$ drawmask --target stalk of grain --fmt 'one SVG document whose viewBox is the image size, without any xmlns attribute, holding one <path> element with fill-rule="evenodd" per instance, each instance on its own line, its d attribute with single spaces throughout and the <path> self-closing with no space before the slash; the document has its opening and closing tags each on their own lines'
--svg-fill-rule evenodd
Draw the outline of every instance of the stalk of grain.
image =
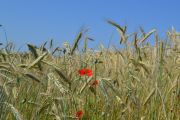
<svg viewBox="0 0 180 120">
<path fill-rule="evenodd" d="M 146 40 L 150 35 L 156 31 L 157 30 L 153 30 L 151 31 L 141 40 L 140 44 Z"/>
<path fill-rule="evenodd" d="M 144 37 L 146 36 L 144 31 L 141 26 L 139 26 Z"/>
<path fill-rule="evenodd" d="M 34 80 L 39 83 L 42 82 L 34 76 L 28 73 L 25 74 L 25 75 L 33 80 Z"/>
<path fill-rule="evenodd" d="M 53 37 L 50 42 L 50 48 L 51 50 L 53 39 Z"/>
<path fill-rule="evenodd" d="M 2 104 L 6 104 L 8 108 L 10 108 L 14 115 L 17 120 L 23 120 L 23 117 L 19 112 L 12 104 L 5 102 L 1 103 Z"/>
<path fill-rule="evenodd" d="M 111 108 L 110 107 L 110 105 L 108 93 L 106 88 L 104 84 L 100 78 L 98 81 L 103 94 L 105 98 L 105 101 L 107 105 L 107 109 Z"/>
<path fill-rule="evenodd" d="M 107 22 L 113 25 L 118 28 L 122 31 L 123 31 L 123 28 L 122 28 L 117 24 L 111 21 L 107 20 Z"/>
<path fill-rule="evenodd" d="M 71 84 L 70 80 L 66 77 L 65 76 L 62 72 L 55 68 L 55 70 L 62 79 L 69 84 L 69 88 L 71 88 Z"/>
<path fill-rule="evenodd" d="M 82 35 L 82 31 L 81 31 L 76 39 L 76 40 L 72 48 L 71 54 L 72 56 L 74 52 L 80 39 Z"/>
<path fill-rule="evenodd" d="M 33 45 L 29 44 L 27 44 L 30 50 L 36 59 L 37 58 L 38 58 L 39 55 L 38 54 L 35 47 Z M 42 67 L 40 63 L 38 63 L 38 66 L 41 71 L 42 71 Z"/>
<path fill-rule="evenodd" d="M 117 29 L 118 31 L 121 36 L 122 40 L 124 40 L 125 43 L 126 41 L 126 39 L 123 33 L 123 31 L 121 31 L 118 27 Z M 121 44 L 121 39 L 120 42 Z"/>
<path fill-rule="evenodd" d="M 120 93 L 113 84 L 106 80 L 102 79 L 102 81 L 108 85 L 117 95 L 120 99 L 121 98 L 121 94 Z"/>
<path fill-rule="evenodd" d="M 72 55 L 71 52 L 72 54 L 70 46 L 67 42 L 64 41 L 64 43 L 62 43 L 66 48 L 67 53 L 70 61 L 70 64 L 73 65 L 72 59 Z"/>
<path fill-rule="evenodd" d="M 57 87 L 63 95 L 64 94 L 65 94 L 69 91 L 62 87 L 64 86 L 62 85 L 61 84 L 53 73 L 49 73 L 48 76 L 49 79 L 47 80 L 50 81 L 50 80 L 56 85 L 54 86 L 58 86 Z M 51 87 L 50 83 L 48 86 L 48 91 L 50 91 Z"/>
<path fill-rule="evenodd" d="M 40 50 L 41 52 L 42 54 L 44 49 L 44 48 L 46 44 L 48 41 L 46 41 L 42 46 Z"/>
<path fill-rule="evenodd" d="M 90 82 L 92 78 L 92 76 L 91 76 L 87 79 L 87 83 L 86 81 L 83 86 L 80 90 L 80 94 L 82 94 L 82 93 L 86 87 L 87 87 Z"/>
<path fill-rule="evenodd" d="M 89 26 L 84 32 L 85 33 L 89 30 Z"/>
<path fill-rule="evenodd" d="M 44 53 L 33 62 L 29 65 L 27 69 L 30 69 L 31 68 L 42 60 L 47 54 L 47 52 Z"/>
<path fill-rule="evenodd" d="M 155 88 L 153 88 L 146 98 L 143 104 L 144 105 L 146 105 L 148 101 L 154 93 L 155 92 Z"/>
<path fill-rule="evenodd" d="M 89 37 L 85 37 L 84 44 L 84 53 L 86 53 L 86 52 L 87 44 L 86 46 L 87 42 L 87 39 L 94 41 L 95 40 Z"/>
<path fill-rule="evenodd" d="M 52 52 L 53 55 L 59 48 L 60 47 L 56 47 Z"/>
</svg>

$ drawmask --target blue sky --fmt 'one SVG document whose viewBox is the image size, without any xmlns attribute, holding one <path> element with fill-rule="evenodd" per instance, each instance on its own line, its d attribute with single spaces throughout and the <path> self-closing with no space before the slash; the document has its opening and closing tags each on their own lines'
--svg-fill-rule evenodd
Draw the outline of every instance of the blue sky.
<svg viewBox="0 0 180 120">
<path fill-rule="evenodd" d="M 159 38 L 165 40 L 166 36 L 166 31 L 173 25 L 176 31 L 180 32 L 180 6 L 180 1 L 176 0 L 172 1 L 166 0 L 5 0 L 1 1 L 0 14 L 0 23 L 5 29 L 8 41 L 12 41 L 16 46 L 15 51 L 17 51 L 23 43 L 28 43 L 39 46 L 46 41 L 50 41 L 46 45 L 47 49 L 49 47 L 49 43 L 52 38 L 54 39 L 53 44 L 57 43 L 54 48 L 58 46 L 62 48 L 62 42 L 65 41 L 69 43 L 69 44 L 73 44 L 77 36 L 83 25 L 83 29 L 84 31 L 87 27 L 91 27 L 85 35 L 92 38 L 96 41 L 87 41 L 87 48 L 93 48 L 100 43 L 107 49 L 109 41 L 114 30 L 115 30 L 110 45 L 114 45 L 117 47 L 119 47 L 120 36 L 118 32 L 115 27 L 108 23 L 104 19 L 113 21 L 118 24 L 123 28 L 126 23 L 128 26 L 126 34 L 127 35 L 138 29 L 138 37 L 141 33 L 139 26 L 141 25 L 144 30 L 146 34 L 150 31 L 154 29 L 158 30 L 159 34 Z M 0 39 L 3 44 L 6 45 L 6 38 L 2 27 L 0 27 Z M 152 34 L 146 41 L 153 45 L 155 42 L 155 34 Z M 27 51 L 28 49 L 27 45 L 24 45 L 20 51 Z M 82 48 L 84 39 L 83 38 L 79 45 L 80 51 Z M 130 41 L 133 39 L 127 39 Z M 99 49 L 98 47 L 95 49 Z"/>
</svg>

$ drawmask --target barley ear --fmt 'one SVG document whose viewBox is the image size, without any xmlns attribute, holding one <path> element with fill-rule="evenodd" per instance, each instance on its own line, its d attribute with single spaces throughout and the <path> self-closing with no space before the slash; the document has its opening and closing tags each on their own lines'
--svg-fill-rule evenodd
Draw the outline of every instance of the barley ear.
<svg viewBox="0 0 180 120">
<path fill-rule="evenodd" d="M 26 76 L 34 80 L 39 83 L 41 82 L 41 81 L 32 75 L 28 73 L 24 75 L 26 75 Z"/>
<path fill-rule="evenodd" d="M 146 105 L 148 101 L 154 93 L 155 92 L 155 88 L 153 88 L 145 100 L 143 105 Z"/>
<path fill-rule="evenodd" d="M 113 25 L 118 28 L 122 31 L 123 31 L 123 28 L 122 28 L 117 24 L 111 21 L 107 20 L 107 22 Z"/>
<path fill-rule="evenodd" d="M 89 26 L 84 32 L 85 33 L 89 30 Z"/>
<path fill-rule="evenodd" d="M 117 95 L 120 99 L 121 95 L 120 93 L 113 84 L 106 80 L 102 79 L 102 81 L 108 85 Z"/>
<path fill-rule="evenodd" d="M 126 39 L 123 33 L 123 31 L 121 31 L 118 27 L 117 29 L 118 31 L 121 36 L 122 40 L 124 40 L 125 43 L 126 41 Z M 120 41 L 120 45 L 122 43 L 121 39 Z"/>
<path fill-rule="evenodd" d="M 55 69 L 55 70 L 62 79 L 69 84 L 69 88 L 71 88 L 71 84 L 70 80 L 66 77 L 65 76 L 62 72 L 57 69 Z"/>
<path fill-rule="evenodd" d="M 28 43 L 27 45 L 28 45 L 30 51 L 31 51 L 35 58 L 39 57 L 38 56 L 37 52 L 34 46 Z"/>
<path fill-rule="evenodd" d="M 53 39 L 53 37 L 50 42 L 50 48 L 51 50 Z"/>
<path fill-rule="evenodd" d="M 6 102 L 2 102 L 8 106 L 8 108 L 10 108 L 14 115 L 17 120 L 23 120 L 23 116 L 21 116 L 21 115 L 17 109 L 11 104 Z"/>
<path fill-rule="evenodd" d="M 35 61 L 30 64 L 27 69 L 29 69 L 35 65 L 36 64 L 40 62 L 47 54 L 47 52 L 46 52 L 41 55 L 43 56 L 38 57 Z"/>
<path fill-rule="evenodd" d="M 116 98 L 120 103 L 122 107 L 126 107 L 126 104 L 122 101 L 120 97 L 116 96 Z"/>
<path fill-rule="evenodd" d="M 81 94 L 88 85 L 90 82 L 92 78 L 92 76 L 90 76 L 87 81 L 88 82 L 85 82 L 84 86 L 81 88 L 80 93 Z"/>
<path fill-rule="evenodd" d="M 170 36 L 171 35 L 169 30 L 167 30 L 167 35 Z"/>
<path fill-rule="evenodd" d="M 46 44 L 48 41 L 47 41 L 42 45 L 41 50 L 41 52 L 43 52 L 45 48 L 44 48 Z"/>
<path fill-rule="evenodd" d="M 60 48 L 58 47 L 56 47 L 52 52 L 53 55 L 55 52 L 56 51 Z"/>
<path fill-rule="evenodd" d="M 153 30 L 151 31 L 141 40 L 140 44 L 146 40 L 150 35 L 156 31 L 157 30 Z"/>
<path fill-rule="evenodd" d="M 108 93 L 106 88 L 104 84 L 100 78 L 98 81 L 101 89 L 105 98 L 106 104 L 107 104 L 107 108 L 110 108 L 110 105 Z"/>
<path fill-rule="evenodd" d="M 94 41 L 95 40 L 89 37 L 85 37 L 84 46 L 84 53 L 86 53 L 87 43 L 87 39 Z"/>
<path fill-rule="evenodd" d="M 141 26 L 139 26 L 144 37 L 146 36 L 144 31 Z"/>
<path fill-rule="evenodd" d="M 76 40 L 72 48 L 71 55 L 73 54 L 75 50 L 80 39 L 82 35 L 82 31 L 81 31 L 76 39 Z"/>
</svg>

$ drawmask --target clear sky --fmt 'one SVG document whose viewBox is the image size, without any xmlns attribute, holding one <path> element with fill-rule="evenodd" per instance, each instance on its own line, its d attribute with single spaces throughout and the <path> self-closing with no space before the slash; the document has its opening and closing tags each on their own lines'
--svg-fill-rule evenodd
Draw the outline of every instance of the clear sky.
<svg viewBox="0 0 180 120">
<path fill-rule="evenodd" d="M 90 28 L 85 36 L 92 37 L 95 41 L 87 41 L 87 48 L 94 48 L 98 43 L 102 43 L 106 49 L 107 48 L 112 34 L 115 29 L 110 45 L 114 44 L 117 47 L 119 47 L 120 36 L 118 32 L 115 27 L 108 23 L 104 19 L 113 21 L 118 24 L 123 28 L 126 23 L 128 26 L 126 34 L 127 35 L 138 29 L 138 37 L 141 33 L 139 26 L 141 25 L 144 30 L 146 34 L 150 31 L 154 29 L 158 30 L 161 39 L 165 40 L 166 36 L 166 31 L 173 25 L 176 31 L 180 32 L 180 1 L 178 0 L 114 0 L 1 0 L 0 5 L 0 23 L 5 29 L 8 41 L 12 41 L 16 46 L 15 51 L 17 51 L 23 43 L 28 43 L 39 46 L 46 41 L 48 41 L 45 48 L 49 48 L 49 43 L 52 38 L 54 39 L 53 43 L 61 42 L 54 46 L 54 48 L 58 46 L 62 48 L 62 41 L 66 41 L 70 44 L 73 44 L 77 36 L 83 25 L 83 30 L 90 26 Z M 6 39 L 3 28 L 0 26 L 0 41 L 6 46 Z M 152 34 L 146 41 L 153 45 L 155 42 L 155 34 Z M 27 51 L 28 49 L 27 45 L 24 45 L 20 51 Z M 82 49 L 84 39 L 82 39 L 79 48 Z M 127 39 L 130 41 L 133 39 Z"/>
</svg>

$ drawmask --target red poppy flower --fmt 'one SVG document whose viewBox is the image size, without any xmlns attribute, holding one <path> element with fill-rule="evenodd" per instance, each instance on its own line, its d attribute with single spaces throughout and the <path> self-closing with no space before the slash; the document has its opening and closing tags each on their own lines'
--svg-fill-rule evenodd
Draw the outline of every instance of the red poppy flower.
<svg viewBox="0 0 180 120">
<path fill-rule="evenodd" d="M 78 71 L 80 75 L 84 75 L 91 76 L 93 75 L 93 73 L 91 69 L 82 69 Z"/>
<path fill-rule="evenodd" d="M 92 86 L 98 84 L 98 80 L 97 79 L 95 83 L 94 81 L 91 85 Z"/>
<path fill-rule="evenodd" d="M 74 114 L 74 117 L 77 117 L 77 119 L 81 119 L 81 115 L 84 113 L 80 110 L 76 113 L 78 114 Z"/>
</svg>

